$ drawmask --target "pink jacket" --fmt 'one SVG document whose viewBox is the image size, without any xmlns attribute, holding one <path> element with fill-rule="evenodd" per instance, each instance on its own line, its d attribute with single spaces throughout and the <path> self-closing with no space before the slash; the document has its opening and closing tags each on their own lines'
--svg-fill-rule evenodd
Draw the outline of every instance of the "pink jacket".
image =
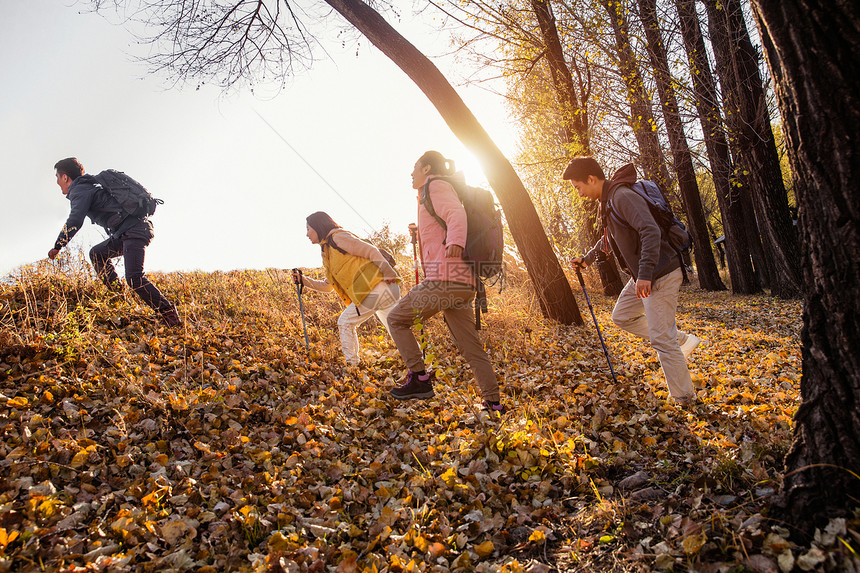
<svg viewBox="0 0 860 573">
<path fill-rule="evenodd" d="M 454 188 L 446 181 L 436 179 L 430 181 L 429 192 L 432 205 L 438 216 L 444 220 L 447 226 L 447 233 L 419 200 L 418 211 L 418 235 L 425 281 L 451 281 L 475 285 L 475 278 L 468 264 L 460 258 L 445 258 L 446 245 L 452 244 L 466 247 L 467 220 L 465 211 Z"/>
</svg>

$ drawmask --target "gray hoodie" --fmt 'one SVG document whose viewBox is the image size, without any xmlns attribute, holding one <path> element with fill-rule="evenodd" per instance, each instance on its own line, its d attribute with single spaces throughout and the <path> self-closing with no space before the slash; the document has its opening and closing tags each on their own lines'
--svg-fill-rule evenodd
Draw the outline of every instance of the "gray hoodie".
<svg viewBox="0 0 860 573">
<path fill-rule="evenodd" d="M 637 180 L 635 167 L 631 163 L 619 169 L 611 180 L 605 182 L 600 200 L 601 210 L 601 217 L 605 231 L 604 237 L 584 256 L 585 264 L 592 264 L 601 250 L 606 250 L 610 247 L 623 267 L 636 279 L 653 281 L 681 267 L 677 254 L 662 236 L 661 229 L 654 219 L 644 198 L 629 187 Z M 604 242 L 607 238 L 609 244 L 605 247 Z M 610 208 L 615 215 L 610 217 Z"/>
</svg>

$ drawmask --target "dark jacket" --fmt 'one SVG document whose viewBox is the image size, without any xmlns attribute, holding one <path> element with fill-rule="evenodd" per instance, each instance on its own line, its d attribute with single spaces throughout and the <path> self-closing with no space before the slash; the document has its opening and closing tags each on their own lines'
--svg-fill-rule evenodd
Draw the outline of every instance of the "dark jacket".
<svg viewBox="0 0 860 573">
<path fill-rule="evenodd" d="M 67 198 L 71 204 L 70 214 L 55 243 L 54 249 L 62 249 L 74 236 L 81 228 L 88 215 L 93 223 L 103 226 L 111 235 L 125 218 L 119 203 L 95 181 L 95 177 L 85 174 L 76 178 L 70 186 Z M 147 240 L 152 238 L 152 227 L 148 221 L 142 221 L 121 234 Z"/>
<path fill-rule="evenodd" d="M 604 250 L 604 240 L 608 239 L 609 245 L 620 263 L 635 279 L 653 281 L 679 268 L 680 264 L 677 254 L 662 236 L 660 227 L 654 219 L 644 198 L 629 187 L 637 180 L 636 170 L 632 163 L 619 169 L 610 181 L 605 182 L 600 200 L 601 218 L 605 231 L 604 237 L 594 246 L 584 258 L 587 265 L 593 263 L 600 250 Z M 610 216 L 610 210 L 616 215 Z"/>
</svg>

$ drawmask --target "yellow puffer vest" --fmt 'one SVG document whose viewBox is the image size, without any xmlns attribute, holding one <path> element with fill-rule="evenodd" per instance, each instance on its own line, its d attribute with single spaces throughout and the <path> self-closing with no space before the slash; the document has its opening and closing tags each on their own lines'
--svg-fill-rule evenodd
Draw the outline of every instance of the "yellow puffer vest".
<svg viewBox="0 0 860 573">
<path fill-rule="evenodd" d="M 323 245 L 322 253 L 323 265 L 326 272 L 326 278 L 347 306 L 350 302 L 361 304 L 375 286 L 383 280 L 382 273 L 376 264 L 368 259 L 347 253 L 343 253 L 331 246 L 330 240 L 340 233 L 349 233 L 340 229 L 335 229 L 319 244 Z"/>
</svg>

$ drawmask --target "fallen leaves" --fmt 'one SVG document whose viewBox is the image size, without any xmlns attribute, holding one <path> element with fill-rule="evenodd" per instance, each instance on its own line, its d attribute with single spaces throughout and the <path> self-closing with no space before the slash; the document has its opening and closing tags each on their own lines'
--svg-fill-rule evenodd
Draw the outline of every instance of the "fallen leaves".
<svg viewBox="0 0 860 573">
<path fill-rule="evenodd" d="M 480 411 L 470 372 L 439 321 L 428 322 L 433 366 L 441 375 L 435 400 L 398 404 L 386 397 L 403 368 L 392 344 L 379 326 L 369 322 L 361 331 L 366 361 L 360 369 L 344 369 L 336 331 L 337 303 L 323 297 L 306 297 L 305 312 L 315 353 L 308 356 L 288 275 L 246 273 L 165 275 L 155 279 L 181 301 L 188 329 L 173 332 L 156 325 L 131 301 L 107 302 L 94 282 L 68 294 L 61 283 L 39 304 L 12 288 L 3 294 L 5 339 L 18 338 L 18 345 L 0 350 L 0 566 L 22 571 L 39 561 L 49 570 L 341 571 L 541 571 L 613 556 L 639 568 L 671 568 L 683 563 L 768 563 L 781 569 L 825 566 L 855 525 L 849 522 L 821 534 L 816 546 L 799 549 L 757 517 L 777 483 L 781 457 L 789 443 L 799 375 L 796 304 L 765 302 L 751 308 L 730 297 L 684 292 L 681 325 L 706 336 L 692 366 L 706 405 L 694 414 L 669 404 L 658 363 L 648 348 L 612 328 L 605 331 L 621 383 L 613 387 L 593 330 L 546 324 L 530 312 L 519 287 L 489 299 L 494 306 L 483 331 L 510 413 L 495 419 Z M 594 297 L 599 320 L 606 325 L 611 301 Z M 756 313 L 767 311 L 768 331 L 755 329 Z"/>
</svg>

